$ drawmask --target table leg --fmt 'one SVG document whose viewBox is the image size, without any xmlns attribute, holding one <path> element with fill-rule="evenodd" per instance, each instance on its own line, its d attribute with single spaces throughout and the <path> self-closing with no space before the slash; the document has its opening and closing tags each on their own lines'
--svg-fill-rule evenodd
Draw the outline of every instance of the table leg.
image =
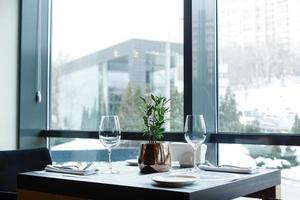
<svg viewBox="0 0 300 200">
<path fill-rule="evenodd" d="M 276 200 L 281 198 L 281 187 L 282 186 L 279 185 L 275 186 L 259 191 L 252 194 L 246 196 L 249 197 L 258 198 L 264 200 Z"/>
</svg>

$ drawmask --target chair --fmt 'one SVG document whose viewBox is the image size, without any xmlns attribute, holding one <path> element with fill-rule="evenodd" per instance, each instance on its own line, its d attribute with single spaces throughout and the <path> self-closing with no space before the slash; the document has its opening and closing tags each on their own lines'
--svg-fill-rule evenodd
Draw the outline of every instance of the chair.
<svg viewBox="0 0 300 200">
<path fill-rule="evenodd" d="M 5 151 L 0 151 L 0 199 L 16 199 L 17 178 L 17 174 L 30 171 L 34 171 L 43 170 L 47 164 L 51 164 L 52 162 L 49 152 L 47 148 L 40 148 L 36 149 L 15 150 Z"/>
</svg>

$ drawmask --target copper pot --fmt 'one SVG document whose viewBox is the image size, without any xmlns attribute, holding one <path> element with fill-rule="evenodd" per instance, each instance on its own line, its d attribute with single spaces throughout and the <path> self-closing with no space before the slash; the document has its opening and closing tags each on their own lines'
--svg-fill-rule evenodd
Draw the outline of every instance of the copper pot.
<svg viewBox="0 0 300 200">
<path fill-rule="evenodd" d="M 150 143 L 146 144 L 141 144 L 140 147 L 140 151 L 138 160 L 138 164 L 140 169 L 142 173 L 165 172 L 168 171 L 171 167 L 171 157 L 170 153 L 169 146 L 168 144 L 160 143 Z"/>
</svg>

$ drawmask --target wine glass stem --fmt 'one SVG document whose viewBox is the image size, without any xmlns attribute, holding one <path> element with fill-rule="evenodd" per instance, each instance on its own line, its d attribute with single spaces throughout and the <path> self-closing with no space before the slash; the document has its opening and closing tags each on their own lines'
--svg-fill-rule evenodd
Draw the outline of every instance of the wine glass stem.
<svg viewBox="0 0 300 200">
<path fill-rule="evenodd" d="M 109 164 L 109 168 L 110 172 L 112 172 L 112 168 L 111 157 L 111 148 L 108 148 Z"/>
<path fill-rule="evenodd" d="M 196 155 L 197 151 L 197 147 L 192 148 L 194 149 L 194 160 L 193 158 L 194 164 L 194 169 L 197 170 L 198 169 L 197 166 L 197 161 L 196 157 L 198 157 Z"/>
</svg>

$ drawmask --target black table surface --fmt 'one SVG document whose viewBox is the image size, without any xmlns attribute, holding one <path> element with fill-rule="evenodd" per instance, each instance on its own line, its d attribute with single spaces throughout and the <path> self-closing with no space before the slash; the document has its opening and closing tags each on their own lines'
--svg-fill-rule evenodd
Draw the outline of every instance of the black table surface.
<svg viewBox="0 0 300 200">
<path fill-rule="evenodd" d="M 119 169 L 120 173 L 116 174 L 104 174 L 100 173 L 93 175 L 85 176 L 64 174 L 41 171 L 23 173 L 18 175 L 18 189 L 23 189 L 77 197 L 92 199 L 99 199 L 104 196 L 113 199 L 119 198 L 126 199 L 136 199 L 171 198 L 175 200 L 179 199 L 183 200 L 212 199 L 231 199 L 260 191 L 280 184 L 281 176 L 279 170 L 271 169 L 259 169 L 257 173 L 251 174 L 240 174 L 213 172 L 209 172 L 203 171 L 196 175 L 200 178 L 193 184 L 181 187 L 168 187 L 162 186 L 152 181 L 152 177 L 173 173 L 178 173 L 191 174 L 186 169 L 172 168 L 169 172 L 163 173 L 141 174 L 137 166 L 129 166 L 124 162 L 118 162 L 114 165 Z"/>
</svg>

